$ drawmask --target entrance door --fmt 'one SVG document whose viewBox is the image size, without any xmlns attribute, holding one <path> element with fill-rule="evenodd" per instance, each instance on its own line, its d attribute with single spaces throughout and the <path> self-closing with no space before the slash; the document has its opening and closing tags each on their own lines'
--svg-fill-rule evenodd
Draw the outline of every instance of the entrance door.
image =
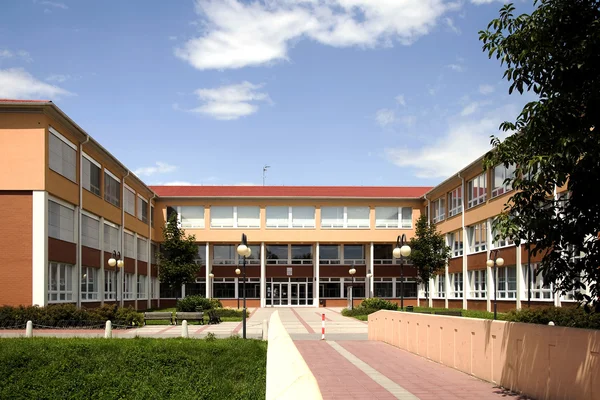
<svg viewBox="0 0 600 400">
<path fill-rule="evenodd" d="M 296 282 L 293 282 L 289 285 L 291 285 L 291 291 L 290 289 L 291 295 L 291 299 L 290 297 L 291 303 L 289 304 L 294 305 L 298 305 L 299 303 L 299 290 L 298 285 L 300 285 Z"/>
<path fill-rule="evenodd" d="M 289 305 L 289 283 L 278 283 L 277 285 L 279 286 L 280 290 L 279 289 L 280 295 L 280 300 L 279 304 L 283 306 Z"/>
<path fill-rule="evenodd" d="M 299 303 L 297 304 L 302 305 L 307 305 L 307 296 L 306 283 L 298 283 Z"/>
</svg>

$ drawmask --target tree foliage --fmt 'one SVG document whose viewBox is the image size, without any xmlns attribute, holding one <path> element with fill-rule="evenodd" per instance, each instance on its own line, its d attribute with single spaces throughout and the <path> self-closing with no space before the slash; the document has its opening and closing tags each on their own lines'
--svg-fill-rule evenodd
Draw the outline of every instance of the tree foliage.
<svg viewBox="0 0 600 400">
<path fill-rule="evenodd" d="M 450 256 L 450 247 L 446 245 L 443 235 L 438 231 L 434 223 L 428 224 L 427 216 L 421 215 L 416 223 L 415 235 L 411 240 L 409 244 L 411 248 L 410 260 L 417 270 L 417 279 L 419 283 L 428 283 L 432 276 L 443 270 Z"/>
<path fill-rule="evenodd" d="M 599 309 L 597 283 L 600 277 L 600 245 L 598 238 L 600 223 L 600 197 L 596 191 L 600 186 L 600 139 L 598 132 L 600 113 L 600 3 L 596 0 L 542 0 L 534 2 L 535 8 L 532 13 L 515 16 L 515 7 L 510 3 L 501 8 L 499 18 L 491 21 L 486 30 L 480 32 L 483 50 L 506 66 L 504 77 L 511 83 L 509 92 L 533 92 L 538 99 L 525 105 L 515 122 L 504 122 L 499 128 L 506 132 L 516 132 L 502 141 L 496 137 L 492 138 L 493 149 L 483 161 L 487 169 L 499 164 L 516 166 L 515 176 L 505 179 L 515 190 L 495 226 L 500 235 L 532 241 L 532 254 L 544 254 L 539 268 L 545 280 L 555 282 L 555 291 L 559 293 L 582 289 L 586 284 L 591 296 L 577 293 L 578 299 Z M 555 195 L 557 189 L 566 188 L 570 197 L 560 198 Z"/>
<path fill-rule="evenodd" d="M 181 285 L 195 282 L 196 276 L 199 271 L 200 267 L 195 261 L 198 251 L 198 247 L 195 242 L 195 235 L 190 235 L 186 237 L 185 232 L 178 224 L 177 215 L 174 214 L 169 217 L 169 221 L 163 229 L 163 234 L 164 240 L 157 255 L 160 282 L 167 285 L 172 288 L 180 287 Z"/>
</svg>

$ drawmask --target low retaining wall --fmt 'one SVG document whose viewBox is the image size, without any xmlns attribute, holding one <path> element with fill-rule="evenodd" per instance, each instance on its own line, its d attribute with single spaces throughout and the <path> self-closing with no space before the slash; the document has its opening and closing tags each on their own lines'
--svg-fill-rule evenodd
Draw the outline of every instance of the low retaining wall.
<svg viewBox="0 0 600 400">
<path fill-rule="evenodd" d="M 288 334 L 281 321 L 277 310 L 271 316 L 269 321 L 268 330 L 267 371 L 266 396 L 266 400 L 283 399 L 294 399 L 303 400 L 310 399 L 321 400 L 322 398 L 318 384 L 314 376 Z"/>
<path fill-rule="evenodd" d="M 382 341 L 504 387 L 538 399 L 577 399 L 592 400 L 598 398 L 600 391 L 600 331 L 479 319 L 432 315 L 382 310 L 369 315 L 368 334 L 369 340 Z"/>
</svg>

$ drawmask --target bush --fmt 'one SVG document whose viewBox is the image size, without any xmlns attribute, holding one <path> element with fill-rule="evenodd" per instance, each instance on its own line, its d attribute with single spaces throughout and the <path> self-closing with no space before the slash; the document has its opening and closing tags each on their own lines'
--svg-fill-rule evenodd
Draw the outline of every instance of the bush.
<svg viewBox="0 0 600 400">
<path fill-rule="evenodd" d="M 587 312 L 581 307 L 576 308 L 562 307 L 545 307 L 541 308 L 526 308 L 519 310 L 512 310 L 506 314 L 506 320 L 513 322 L 521 322 L 547 325 L 551 321 L 558 326 L 591 329 L 600 329 L 600 313 Z"/>
<path fill-rule="evenodd" d="M 217 315 L 221 317 L 242 317 L 242 310 L 233 309 L 227 308 L 220 308 L 214 310 Z M 248 311 L 247 314 L 247 318 L 248 318 L 250 314 Z"/>
<path fill-rule="evenodd" d="M 353 317 L 365 315 L 368 315 L 380 310 L 372 308 L 367 308 L 360 306 L 358 307 L 353 308 L 355 309 L 348 309 L 346 308 L 342 310 L 342 316 Z"/>
<path fill-rule="evenodd" d="M 368 309 L 383 310 L 394 310 L 394 311 L 398 310 L 398 305 L 390 301 L 378 298 L 369 298 L 362 301 L 359 307 Z"/>
<path fill-rule="evenodd" d="M 195 312 L 199 306 L 204 311 L 210 310 L 223 307 L 219 299 L 208 299 L 202 296 L 198 295 L 191 295 L 177 301 L 176 310 L 180 312 Z"/>
<path fill-rule="evenodd" d="M 128 308 L 119 308 L 116 313 L 115 318 L 115 323 L 121 325 L 136 325 L 140 326 L 143 325 L 143 315 L 135 311 L 130 305 Z"/>
</svg>

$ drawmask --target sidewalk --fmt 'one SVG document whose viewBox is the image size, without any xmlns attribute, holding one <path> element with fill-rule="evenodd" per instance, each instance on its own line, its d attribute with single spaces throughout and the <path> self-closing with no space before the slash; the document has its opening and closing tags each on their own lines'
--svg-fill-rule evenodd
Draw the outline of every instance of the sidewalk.
<svg viewBox="0 0 600 400">
<path fill-rule="evenodd" d="M 392 399 L 415 400 L 499 400 L 508 398 L 520 400 L 527 398 L 506 392 L 490 383 L 482 381 L 461 372 L 381 342 L 369 341 L 295 341 L 295 344 L 315 376 L 319 384 L 324 399 Z"/>
</svg>

